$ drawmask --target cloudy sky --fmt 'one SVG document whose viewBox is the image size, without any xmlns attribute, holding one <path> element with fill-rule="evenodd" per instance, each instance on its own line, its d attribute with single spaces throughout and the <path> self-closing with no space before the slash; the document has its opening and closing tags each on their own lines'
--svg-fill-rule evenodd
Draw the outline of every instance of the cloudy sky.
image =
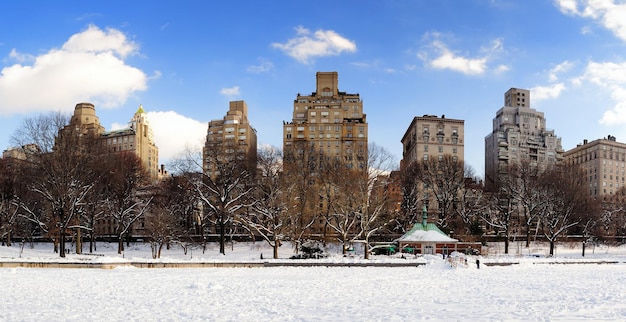
<svg viewBox="0 0 626 322">
<path fill-rule="evenodd" d="M 224 117 L 230 100 L 246 100 L 250 119 L 257 131 L 260 145 L 282 146 L 282 121 L 290 121 L 295 95 L 314 92 L 316 71 L 338 71 L 340 91 L 360 93 L 369 125 L 369 140 L 383 146 L 400 159 L 402 151 L 401 138 L 414 116 L 430 114 L 465 120 L 465 160 L 482 176 L 484 169 L 484 137 L 490 133 L 495 112 L 503 105 L 505 91 L 512 87 L 531 89 L 531 107 L 545 113 L 548 127 L 561 137 L 565 151 L 584 141 L 615 135 L 620 142 L 626 142 L 626 2 L 619 0 L 595 0 L 523 1 L 514 0 L 366 1 L 361 0 L 304 2 L 300 1 L 90 1 L 75 3 L 25 0 L 0 4 L 0 150 L 11 146 L 10 137 L 24 118 L 55 110 L 71 113 L 77 102 L 93 102 L 101 122 L 108 131 L 125 125 L 141 103 L 152 121 L 162 163 L 166 163 L 185 147 L 199 146 L 203 141 L 208 121 Z"/>
</svg>

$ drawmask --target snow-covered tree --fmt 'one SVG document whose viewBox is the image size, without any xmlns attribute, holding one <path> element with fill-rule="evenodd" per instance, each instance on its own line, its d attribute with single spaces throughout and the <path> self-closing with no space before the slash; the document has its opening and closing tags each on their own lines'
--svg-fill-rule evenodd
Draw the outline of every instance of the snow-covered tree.
<svg viewBox="0 0 626 322">
<path fill-rule="evenodd" d="M 273 248 L 273 258 L 278 258 L 278 250 L 282 243 L 288 235 L 290 217 L 288 210 L 288 201 L 286 197 L 285 190 L 287 188 L 288 178 L 283 177 L 282 164 L 282 154 L 280 150 L 274 147 L 266 147 L 259 150 L 257 156 L 257 176 L 255 191 L 251 196 L 254 201 L 253 205 L 250 211 L 237 216 L 237 221 L 252 231 L 252 233 L 259 236 Z"/>
<path fill-rule="evenodd" d="M 563 234 L 567 233 L 569 229 L 579 224 L 591 210 L 590 197 L 583 181 L 584 176 L 580 168 L 574 165 L 564 165 L 560 166 L 556 166 L 546 171 L 542 179 L 542 186 L 545 188 L 547 201 L 545 210 L 540 218 L 544 235 L 550 244 L 550 249 L 549 254 L 554 256 L 554 248 L 557 238 Z"/>
<path fill-rule="evenodd" d="M 151 182 L 148 174 L 144 168 L 140 159 L 133 153 L 118 153 L 109 155 L 102 167 L 108 174 L 101 179 L 104 184 L 104 196 L 103 207 L 105 214 L 113 220 L 114 224 L 114 230 L 118 239 L 118 254 L 124 252 L 124 240 L 132 231 L 133 224 L 139 221 L 147 211 L 153 197 L 150 190 L 151 186 Z"/>
<path fill-rule="evenodd" d="M 202 224 L 204 229 L 208 227 L 208 221 L 214 224 L 219 235 L 220 254 L 225 254 L 225 247 L 227 230 L 235 229 L 234 216 L 247 212 L 253 203 L 252 195 L 254 191 L 253 178 L 254 180 L 256 157 L 240 153 L 231 153 L 227 151 L 236 146 L 235 142 L 221 142 L 224 144 L 205 147 L 203 154 L 191 151 L 186 152 L 185 156 L 176 165 L 177 171 L 186 178 L 193 187 L 202 206 L 204 211 Z"/>
<path fill-rule="evenodd" d="M 21 147 L 33 146 L 37 148 L 23 151 L 30 168 L 29 173 L 29 178 L 25 178 L 29 184 L 29 189 L 40 197 L 45 204 L 44 209 L 50 212 L 52 221 L 47 223 L 38 222 L 40 227 L 47 226 L 48 231 L 58 236 L 53 240 L 58 241 L 60 257 L 65 257 L 65 240 L 71 226 L 80 229 L 78 222 L 78 215 L 81 211 L 87 196 L 100 176 L 95 165 L 98 158 L 97 149 L 98 145 L 93 143 L 94 138 L 93 134 L 80 128 L 73 128 L 64 126 L 68 123 L 68 117 L 58 113 L 54 113 L 33 118 L 26 119 L 11 140 Z M 26 213 L 25 217 L 35 221 L 35 209 L 24 209 Z"/>
<path fill-rule="evenodd" d="M 385 211 L 388 200 L 388 196 L 386 193 L 372 194 L 372 190 L 375 189 L 375 185 L 384 185 L 385 181 L 379 180 L 383 177 L 387 177 L 391 170 L 395 167 L 396 161 L 391 153 L 384 148 L 374 143 L 370 143 L 368 147 L 368 157 L 366 161 L 366 166 L 362 174 L 356 175 L 353 179 L 356 187 L 354 193 L 362 205 L 356 213 L 358 217 L 357 231 L 359 236 L 364 241 L 365 259 L 369 259 L 370 251 L 369 243 L 372 236 L 394 221 L 393 218 L 385 218 Z"/>
</svg>

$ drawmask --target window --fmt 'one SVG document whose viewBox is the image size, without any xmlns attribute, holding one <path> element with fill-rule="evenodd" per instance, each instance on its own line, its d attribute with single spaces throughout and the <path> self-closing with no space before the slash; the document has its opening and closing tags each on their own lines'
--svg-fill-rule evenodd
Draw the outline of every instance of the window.
<svg viewBox="0 0 626 322">
<path fill-rule="evenodd" d="M 424 152 L 428 152 L 428 145 L 424 145 Z"/>
</svg>

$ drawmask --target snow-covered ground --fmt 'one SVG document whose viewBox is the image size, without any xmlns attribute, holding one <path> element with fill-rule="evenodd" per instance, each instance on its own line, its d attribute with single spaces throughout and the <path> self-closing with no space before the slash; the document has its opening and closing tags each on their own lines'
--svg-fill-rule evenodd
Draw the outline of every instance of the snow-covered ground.
<svg viewBox="0 0 626 322">
<path fill-rule="evenodd" d="M 545 246 L 535 245 L 529 249 L 513 245 L 510 256 L 501 254 L 501 245 L 492 245 L 488 255 L 468 258 L 467 268 L 463 258 L 455 269 L 438 255 L 403 259 L 399 257 L 375 256 L 368 262 L 381 263 L 412 262 L 426 264 L 416 267 L 294 267 L 248 268 L 193 268 L 145 269 L 123 266 L 113 269 L 0 268 L 0 321 L 185 321 L 196 320 L 219 321 L 397 321 L 420 320 L 448 321 L 533 320 L 626 320 L 626 247 L 590 247 L 583 259 L 578 247 L 559 246 L 556 258 L 545 258 Z M 115 244 L 98 243 L 98 255 L 70 255 L 65 259 L 58 258 L 49 245 L 0 247 L 0 262 L 65 262 L 102 263 L 151 262 L 150 248 L 145 245 L 131 245 L 122 256 L 116 253 Z M 185 255 L 178 247 L 163 251 L 161 262 L 294 262 L 286 258 L 293 254 L 292 247 L 282 246 L 279 260 L 268 259 L 272 251 L 262 243 L 250 244 L 240 243 L 227 247 L 227 255 L 219 255 L 215 244 L 203 254 L 198 248 Z M 335 255 L 326 259 L 309 261 L 332 263 L 363 263 L 361 258 Z M 485 263 L 511 263 L 517 264 L 509 266 L 484 266 Z M 475 259 L 481 260 L 480 270 L 476 268 Z M 617 262 L 613 264 L 595 264 L 599 262 Z M 586 264 L 562 264 L 573 262 Z"/>
</svg>

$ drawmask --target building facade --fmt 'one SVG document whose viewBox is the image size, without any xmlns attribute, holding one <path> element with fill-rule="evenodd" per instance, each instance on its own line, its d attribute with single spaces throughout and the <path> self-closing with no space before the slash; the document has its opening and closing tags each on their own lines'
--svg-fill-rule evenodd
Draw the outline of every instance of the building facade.
<svg viewBox="0 0 626 322">
<path fill-rule="evenodd" d="M 626 183 L 626 144 L 617 142 L 615 136 L 610 136 L 589 142 L 585 140 L 574 148 L 563 153 L 564 163 L 580 166 L 584 173 L 583 181 L 587 184 L 589 195 L 593 197 L 601 197 L 615 194 L 618 190 L 623 188 Z"/>
<path fill-rule="evenodd" d="M 337 72 L 316 72 L 316 90 L 309 95 L 297 94 L 293 104 L 292 120 L 283 123 L 283 161 L 284 169 L 299 177 L 295 180 L 304 182 L 307 197 L 299 197 L 301 228 L 306 230 L 309 237 L 324 238 L 336 233 L 327 226 L 323 216 L 332 212 L 330 202 L 343 192 L 329 187 L 328 182 L 322 179 L 324 171 L 336 167 L 349 170 L 344 175 L 367 175 L 368 157 L 368 127 L 366 115 L 363 111 L 363 103 L 359 94 L 339 91 Z M 304 223 L 311 222 L 310 226 Z"/>
<path fill-rule="evenodd" d="M 135 153 L 142 162 L 144 167 L 152 179 L 157 179 L 165 174 L 163 167 L 159 167 L 158 158 L 158 149 L 155 143 L 154 138 L 153 131 L 149 124 L 146 114 L 141 104 L 133 116 L 126 128 L 107 132 L 101 134 L 103 142 L 109 152 L 117 153 L 126 151 Z"/>
<path fill-rule="evenodd" d="M 248 120 L 248 107 L 245 101 L 231 101 L 229 104 L 229 109 L 226 115 L 221 119 L 213 120 L 209 122 L 205 145 L 203 149 L 203 171 L 210 176 L 216 171 L 214 163 L 210 160 L 209 155 L 212 151 L 219 150 L 219 154 L 223 155 L 226 160 L 243 160 L 255 163 L 257 152 L 257 133 Z"/>
<path fill-rule="evenodd" d="M 412 121 L 401 140 L 403 148 L 403 152 L 401 164 L 401 168 L 415 162 L 432 158 L 442 159 L 444 155 L 451 155 L 454 160 L 464 160 L 464 120 L 452 119 L 446 118 L 444 114 L 440 117 L 433 115 L 425 115 L 421 117 L 414 117 Z"/>
<path fill-rule="evenodd" d="M 316 91 L 308 95 L 299 95 L 294 99 L 292 121 L 283 123 L 283 150 L 285 154 L 297 159 L 304 159 L 307 154 L 313 151 L 333 160 L 345 162 L 349 168 L 362 169 L 367 168 L 368 148 L 368 126 L 365 113 L 363 113 L 363 103 L 359 94 L 352 94 L 338 90 L 338 72 L 317 72 L 316 77 Z"/>
<path fill-rule="evenodd" d="M 494 119 L 492 132 L 485 139 L 485 188 L 489 190 L 494 189 L 499 173 L 509 165 L 525 161 L 544 170 L 547 166 L 562 163 L 563 151 L 560 138 L 556 136 L 554 130 L 547 130 L 544 114 L 530 107 L 530 90 L 511 88 L 505 94 L 504 107 L 498 110 Z"/>
</svg>

